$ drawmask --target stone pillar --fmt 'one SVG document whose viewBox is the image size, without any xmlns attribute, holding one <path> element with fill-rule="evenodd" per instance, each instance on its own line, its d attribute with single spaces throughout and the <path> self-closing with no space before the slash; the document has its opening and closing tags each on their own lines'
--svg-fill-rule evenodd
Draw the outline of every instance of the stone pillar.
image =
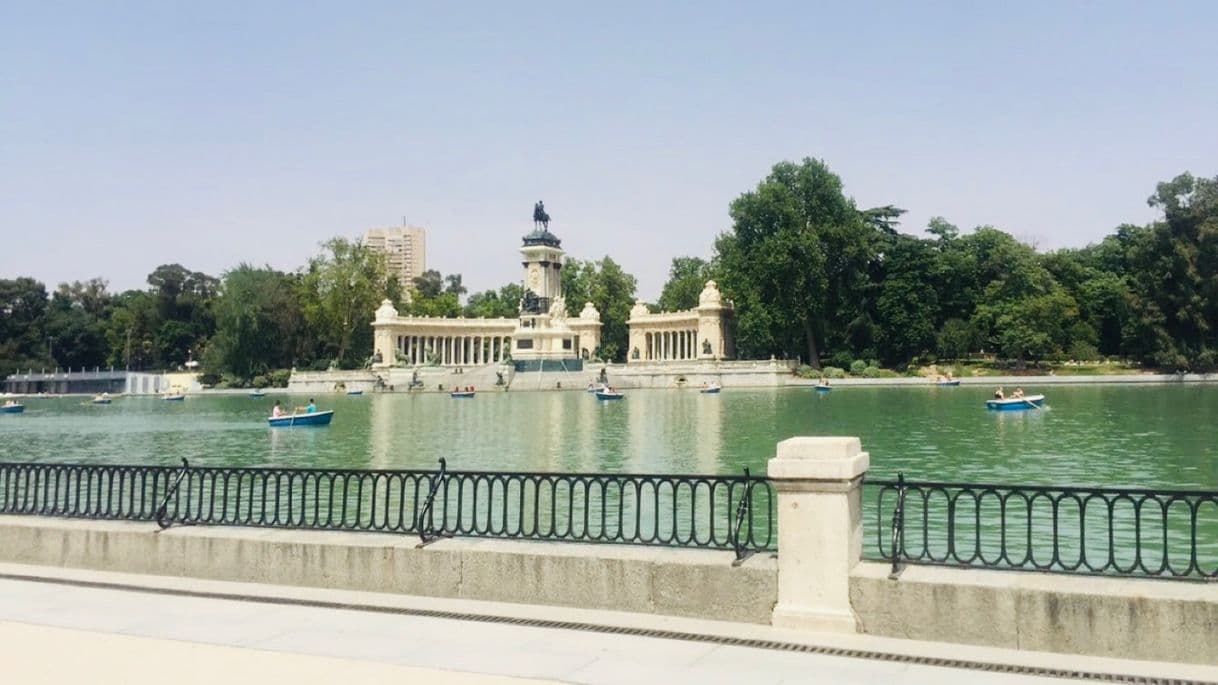
<svg viewBox="0 0 1218 685">
<path fill-rule="evenodd" d="M 767 472 L 778 496 L 777 515 L 779 557 L 778 600 L 771 617 L 774 627 L 839 632 L 858 632 L 858 623 L 851 607 L 849 595 L 849 571 L 860 561 L 862 550 L 862 528 L 861 489 L 863 477 L 869 466 L 869 454 L 862 451 L 859 439 L 854 437 L 794 437 L 778 443 L 776 457 L 768 462 Z"/>
</svg>

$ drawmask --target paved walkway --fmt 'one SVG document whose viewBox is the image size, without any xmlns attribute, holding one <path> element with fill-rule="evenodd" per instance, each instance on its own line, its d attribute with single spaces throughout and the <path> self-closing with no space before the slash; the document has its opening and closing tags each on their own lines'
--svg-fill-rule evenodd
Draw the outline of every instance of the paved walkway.
<svg viewBox="0 0 1218 685">
<path fill-rule="evenodd" d="M 0 651 L 5 681 L 25 683 L 175 683 L 255 682 L 334 683 L 424 682 L 429 683 L 503 683 L 509 677 L 561 682 L 634 685 L 641 682 L 716 684 L 839 683 L 1065 683 L 1047 678 L 657 638 L 372 612 L 159 594 L 48 583 L 0 579 Z"/>
</svg>

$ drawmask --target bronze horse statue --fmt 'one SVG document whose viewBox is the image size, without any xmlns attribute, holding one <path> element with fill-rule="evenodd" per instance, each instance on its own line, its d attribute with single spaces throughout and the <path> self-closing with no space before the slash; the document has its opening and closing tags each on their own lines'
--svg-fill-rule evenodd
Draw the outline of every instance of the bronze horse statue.
<svg viewBox="0 0 1218 685">
<path fill-rule="evenodd" d="M 539 201 L 534 205 L 533 219 L 535 223 L 535 228 L 542 228 L 548 231 L 548 225 L 551 217 L 546 213 L 543 201 Z"/>
</svg>

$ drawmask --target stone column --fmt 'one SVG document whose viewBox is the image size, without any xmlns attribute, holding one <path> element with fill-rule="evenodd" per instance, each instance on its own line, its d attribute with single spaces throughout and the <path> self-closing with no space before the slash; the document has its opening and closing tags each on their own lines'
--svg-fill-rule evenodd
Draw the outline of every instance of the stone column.
<svg viewBox="0 0 1218 685">
<path fill-rule="evenodd" d="M 794 437 L 778 443 L 776 457 L 769 461 L 767 470 L 778 497 L 777 516 L 779 557 L 778 600 L 771 617 L 774 627 L 821 631 L 858 632 L 858 623 L 851 607 L 849 595 L 849 571 L 860 561 L 862 549 L 862 529 L 861 488 L 863 477 L 869 466 L 869 454 L 862 451 L 859 439 L 854 437 Z"/>
</svg>

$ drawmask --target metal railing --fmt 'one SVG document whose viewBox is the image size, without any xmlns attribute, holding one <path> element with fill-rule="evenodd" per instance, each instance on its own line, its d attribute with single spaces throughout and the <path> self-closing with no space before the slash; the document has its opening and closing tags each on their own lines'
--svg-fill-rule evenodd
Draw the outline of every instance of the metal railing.
<svg viewBox="0 0 1218 685">
<path fill-rule="evenodd" d="M 424 543 L 439 536 L 485 537 L 687 547 L 730 550 L 737 554 L 776 549 L 775 498 L 767 480 L 751 476 L 553 473 L 427 470 L 359 470 L 160 466 L 0 463 L 0 513 L 153 522 L 165 527 L 177 524 L 387 532 L 419 534 Z"/>
<path fill-rule="evenodd" d="M 865 556 L 892 562 L 894 576 L 905 563 L 965 567 L 1107 575 L 1195 579 L 1218 579 L 1218 491 L 1200 491 L 1032 486 L 908 481 L 902 476 L 894 481 L 867 481 L 865 486 L 875 518 L 874 537 Z"/>
</svg>

